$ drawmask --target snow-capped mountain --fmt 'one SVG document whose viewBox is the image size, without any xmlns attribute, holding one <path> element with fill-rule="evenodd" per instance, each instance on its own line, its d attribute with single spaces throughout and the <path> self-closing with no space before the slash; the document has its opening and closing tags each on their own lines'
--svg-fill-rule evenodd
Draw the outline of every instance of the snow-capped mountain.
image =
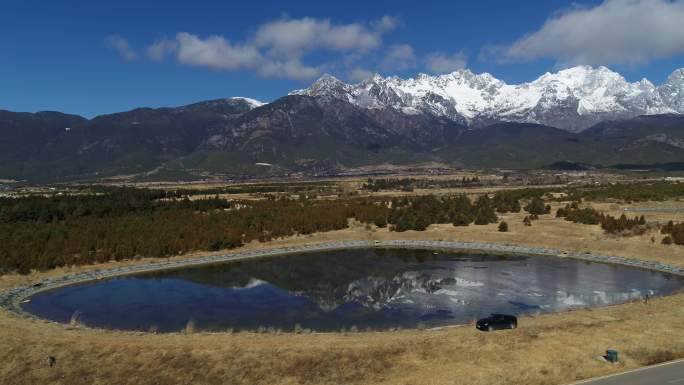
<svg viewBox="0 0 684 385">
<path fill-rule="evenodd" d="M 684 114 L 684 69 L 675 70 L 663 84 L 657 87 L 646 79 L 631 83 L 619 74 L 605 67 L 578 66 L 553 73 L 547 73 L 532 82 L 517 84 L 507 84 L 488 73 L 476 74 L 465 68 L 449 74 L 434 76 L 421 74 L 414 78 L 382 77 L 378 75 L 357 84 L 347 84 L 329 75 L 324 75 L 308 88 L 291 92 L 291 94 L 312 96 L 323 101 L 345 100 L 358 106 L 371 109 L 395 109 L 407 114 L 427 114 L 447 118 L 460 123 L 476 127 L 499 121 L 538 123 L 574 131 L 580 131 L 600 121 L 629 118 L 641 115 L 672 113 Z"/>
<path fill-rule="evenodd" d="M 441 76 L 420 75 L 411 79 L 375 77 L 357 84 L 347 84 L 331 76 L 324 76 L 307 89 L 264 103 L 242 97 L 214 99 L 176 107 L 149 108 L 145 107 L 89 118 L 55 112 L 24 113 L 0 110 L 0 179 L 55 181 L 62 177 L 127 174 L 133 170 L 152 172 L 168 167 L 193 174 L 192 178 L 205 178 L 205 172 L 239 178 L 247 176 L 284 175 L 294 172 L 316 175 L 334 175 L 358 166 L 434 162 L 465 167 L 538 168 L 564 161 L 595 165 L 652 165 L 681 162 L 684 157 L 684 69 L 676 70 L 658 87 L 646 80 L 631 83 L 606 68 L 577 67 L 548 74 L 528 83 L 510 85 L 487 74 L 477 74 L 464 70 Z M 256 165 L 271 164 L 268 169 Z"/>
</svg>

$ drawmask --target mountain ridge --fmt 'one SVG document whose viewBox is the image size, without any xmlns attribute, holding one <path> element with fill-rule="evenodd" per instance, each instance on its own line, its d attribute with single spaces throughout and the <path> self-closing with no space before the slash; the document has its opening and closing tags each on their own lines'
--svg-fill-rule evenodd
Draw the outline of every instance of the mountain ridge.
<svg viewBox="0 0 684 385">
<path fill-rule="evenodd" d="M 412 164 L 434 162 L 460 167 L 539 168 L 561 161 L 600 165 L 629 164 L 661 164 L 684 160 L 684 115 L 676 113 L 630 116 L 615 114 L 600 115 L 600 121 L 581 131 L 530 121 L 512 122 L 492 116 L 463 116 L 447 98 L 434 93 L 425 94 L 418 104 L 400 105 L 406 96 L 380 85 L 386 79 L 376 76 L 374 82 L 366 82 L 362 93 L 356 93 L 354 86 L 327 75 L 313 84 L 309 92 L 295 92 L 267 104 L 244 97 L 208 100 L 178 107 L 142 108 L 87 119 L 57 112 L 19 113 L 0 110 L 0 179 L 43 181 L 97 178 L 119 175 L 169 175 L 173 178 L 204 178 L 210 175 L 232 178 L 295 174 L 334 175 L 355 167 L 383 164 Z M 678 70 L 671 75 L 666 92 L 671 101 L 679 102 L 680 79 L 684 85 L 684 71 Z M 485 91 L 491 83 L 502 84 L 489 75 L 472 81 Z M 578 111 L 578 102 L 554 111 L 551 118 L 564 119 L 564 110 Z M 654 92 L 655 87 L 642 80 L 636 87 Z"/>
<path fill-rule="evenodd" d="M 309 95 L 327 100 L 345 100 L 365 108 L 392 108 L 408 113 L 424 113 L 446 117 L 461 124 L 478 128 L 494 121 L 508 121 L 522 123 L 539 123 L 577 132 L 604 120 L 630 118 L 641 115 L 672 113 L 684 114 L 684 69 L 677 69 L 670 74 L 663 84 L 656 87 L 646 79 L 630 83 L 620 74 L 605 67 L 577 66 L 552 73 L 548 72 L 533 81 L 517 84 L 508 84 L 487 73 L 476 74 L 465 68 L 448 74 L 434 75 L 420 74 L 413 78 L 403 79 L 395 76 L 385 77 L 376 74 L 371 78 L 355 84 L 347 84 L 330 75 L 324 75 L 307 88 L 293 91 L 289 94 Z"/>
</svg>

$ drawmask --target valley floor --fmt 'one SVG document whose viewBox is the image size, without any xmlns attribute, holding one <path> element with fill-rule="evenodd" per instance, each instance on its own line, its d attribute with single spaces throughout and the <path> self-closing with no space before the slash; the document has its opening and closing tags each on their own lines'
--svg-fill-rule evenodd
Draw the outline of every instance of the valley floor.
<svg viewBox="0 0 684 385">
<path fill-rule="evenodd" d="M 155 334 L 84 329 L 25 319 L 5 312 L 0 313 L 0 384 L 259 384 L 496 384 L 519 385 L 566 384 L 577 380 L 677 358 L 684 357 L 684 292 L 671 296 L 616 306 L 521 318 L 518 330 L 489 333 L 478 332 L 471 325 L 433 330 L 406 330 L 391 332 L 305 334 L 197 333 Z M 260 248 L 348 239 L 425 239 L 504 243 L 594 252 L 655 261 L 684 267 L 684 247 L 660 245 L 661 235 L 654 230 L 641 236 L 622 238 L 605 235 L 599 227 L 575 224 L 545 215 L 528 227 L 522 224 L 523 213 L 501 215 L 509 225 L 510 232 L 497 232 L 497 225 L 458 227 L 434 224 L 427 231 L 395 233 L 382 229 L 369 229 L 361 225 L 344 230 L 278 240 L 266 244 L 252 243 L 244 248 Z M 0 276 L 0 290 L 65 273 L 142 262 L 131 261 L 60 269 L 26 276 L 12 275 Z M 620 351 L 621 363 L 613 365 L 596 360 L 608 347 Z M 668 219 L 683 220 L 684 213 L 656 213 L 643 213 L 649 221 Z M 600 210 L 617 213 L 625 206 L 605 204 Z M 56 357 L 56 364 L 49 368 L 45 362 L 48 356 Z"/>
</svg>

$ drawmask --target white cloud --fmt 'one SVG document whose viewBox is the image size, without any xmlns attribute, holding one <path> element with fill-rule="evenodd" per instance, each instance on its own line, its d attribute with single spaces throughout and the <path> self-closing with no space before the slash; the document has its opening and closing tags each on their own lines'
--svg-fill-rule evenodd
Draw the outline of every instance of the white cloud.
<svg viewBox="0 0 684 385">
<path fill-rule="evenodd" d="M 491 47 L 486 51 L 505 61 L 527 61 L 542 58 L 551 58 L 564 65 L 577 64 L 641 64 L 655 59 L 670 57 L 684 52 L 684 0 L 606 0 L 601 4 L 592 8 L 575 8 L 558 13 L 544 23 L 540 29 L 521 38 L 509 46 Z"/>
<path fill-rule="evenodd" d="M 374 73 L 373 71 L 363 68 L 352 68 L 354 69 L 349 70 L 347 74 L 347 78 L 352 81 L 355 82 L 361 82 L 361 81 L 369 79 L 373 77 Z"/>
<path fill-rule="evenodd" d="M 251 70 L 262 76 L 298 79 L 309 79 L 320 75 L 324 69 L 338 65 L 325 63 L 316 65 L 306 64 L 303 59 L 309 54 L 322 50 L 336 52 L 343 55 L 341 62 L 348 66 L 382 45 L 382 35 L 398 26 L 398 20 L 392 17 L 387 16 L 368 24 L 355 23 L 345 24 L 334 24 L 328 19 L 303 18 L 299 19 L 282 19 L 266 23 L 258 27 L 253 36 L 241 43 L 232 42 L 222 36 L 201 37 L 187 32 L 179 32 L 174 39 L 162 39 L 147 47 L 147 56 L 153 60 L 161 60 L 168 55 L 174 54 L 179 62 L 183 64 L 222 70 Z"/>
<path fill-rule="evenodd" d="M 401 23 L 401 22 L 398 18 L 386 15 L 382 17 L 374 22 L 372 24 L 376 31 L 383 33 L 389 32 L 397 28 Z"/>
<path fill-rule="evenodd" d="M 261 54 L 256 47 L 248 45 L 234 45 L 220 36 L 211 36 L 205 39 L 202 39 L 195 35 L 184 32 L 177 34 L 176 39 L 178 44 L 177 55 L 179 62 L 190 65 L 203 66 L 215 69 L 232 70 L 250 68 L 255 68 L 263 59 Z"/>
<path fill-rule="evenodd" d="M 156 61 L 161 61 L 167 56 L 174 53 L 178 50 L 178 44 L 176 40 L 163 39 L 157 41 L 148 47 L 146 52 L 148 57 L 149 58 Z"/>
<path fill-rule="evenodd" d="M 467 57 L 463 50 L 450 55 L 440 52 L 431 53 L 425 57 L 425 64 L 428 70 L 434 73 L 442 74 L 443 73 L 448 73 L 467 67 Z"/>
<path fill-rule="evenodd" d="M 126 61 L 132 61 L 136 59 L 137 55 L 130 45 L 128 41 L 124 38 L 118 35 L 111 35 L 106 38 L 106 43 L 110 48 L 114 50 Z"/>
<path fill-rule="evenodd" d="M 389 47 L 381 63 L 381 67 L 387 71 L 398 70 L 405 70 L 414 67 L 416 64 L 416 58 L 412 47 L 407 44 L 396 44 Z"/>
<path fill-rule="evenodd" d="M 270 47 L 271 52 L 277 55 L 301 56 L 305 51 L 310 50 L 314 47 L 316 38 L 315 34 L 318 28 L 319 22 L 314 19 L 307 18 L 296 20 L 281 20 L 264 24 L 257 31 L 254 40 L 256 45 L 260 47 Z"/>
<path fill-rule="evenodd" d="M 257 70 L 262 76 L 287 78 L 301 80 L 311 79 L 322 74 L 322 70 L 317 67 L 306 66 L 297 60 L 289 60 L 287 61 L 268 61 L 263 63 Z"/>
<path fill-rule="evenodd" d="M 381 43 L 381 34 L 378 32 L 371 32 L 364 27 L 358 24 L 348 24 L 350 25 L 335 26 L 325 30 L 320 39 L 323 48 L 342 51 L 353 51 L 366 52 L 378 48 Z"/>
<path fill-rule="evenodd" d="M 319 68 L 303 65 L 298 58 L 290 58 L 280 59 L 268 57 L 262 54 L 256 46 L 245 44 L 233 44 L 221 36 L 212 36 L 204 38 L 185 32 L 177 33 L 175 40 L 161 40 L 148 47 L 147 54 L 152 60 L 162 60 L 166 55 L 175 54 L 177 61 L 186 65 L 205 67 L 220 70 L 250 70 L 266 77 L 278 77 L 296 79 L 310 79 L 323 73 Z"/>
<path fill-rule="evenodd" d="M 391 21 L 380 22 L 382 30 L 378 29 L 371 29 L 359 23 L 355 23 L 340 25 L 334 25 L 327 19 L 317 19 L 305 17 L 301 19 L 283 19 L 267 23 L 260 26 L 255 35 L 254 40 L 255 46 L 267 48 L 272 54 L 294 57 L 298 57 L 308 51 L 319 48 L 336 51 L 359 52 L 366 52 L 377 48 L 381 43 L 381 36 L 387 29 Z"/>
</svg>

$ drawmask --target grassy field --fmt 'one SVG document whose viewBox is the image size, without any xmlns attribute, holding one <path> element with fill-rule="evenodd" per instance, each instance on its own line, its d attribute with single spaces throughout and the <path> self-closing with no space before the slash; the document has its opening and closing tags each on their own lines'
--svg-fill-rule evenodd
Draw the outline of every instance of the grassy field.
<svg viewBox="0 0 684 385">
<path fill-rule="evenodd" d="M 5 384 L 406 384 L 534 385 L 571 383 L 576 380 L 684 356 L 684 293 L 651 300 L 649 304 L 638 302 L 610 307 L 522 318 L 518 330 L 487 333 L 477 332 L 472 325 L 424 331 L 412 330 L 389 332 L 305 334 L 204 333 L 200 332 L 157 335 L 142 333 L 81 329 L 40 321 L 29 320 L 0 312 L 0 383 Z M 599 227 L 575 224 L 545 215 L 528 227 L 522 225 L 522 213 L 501 215 L 509 224 L 510 232 L 497 232 L 497 225 L 454 227 L 450 225 L 433 225 L 427 231 L 396 233 L 359 226 L 339 231 L 278 240 L 266 244 L 252 243 L 244 248 L 268 247 L 346 239 L 424 239 L 493 242 L 599 252 L 684 266 L 684 247 L 660 245 L 662 236 L 654 230 L 641 236 L 622 238 L 604 235 Z M 0 277 L 0 289 L 68 272 L 98 268 L 104 265 L 56 269 L 43 273 L 35 272 L 27 276 L 7 275 Z M 619 349 L 622 362 L 616 365 L 605 364 L 596 359 L 608 348 Z M 662 220 L 663 213 L 644 213 L 647 220 Z M 54 368 L 45 364 L 47 355 L 57 359 Z M 619 212 L 623 205 L 601 207 Z M 111 266 L 141 262 L 106 263 Z"/>
</svg>

